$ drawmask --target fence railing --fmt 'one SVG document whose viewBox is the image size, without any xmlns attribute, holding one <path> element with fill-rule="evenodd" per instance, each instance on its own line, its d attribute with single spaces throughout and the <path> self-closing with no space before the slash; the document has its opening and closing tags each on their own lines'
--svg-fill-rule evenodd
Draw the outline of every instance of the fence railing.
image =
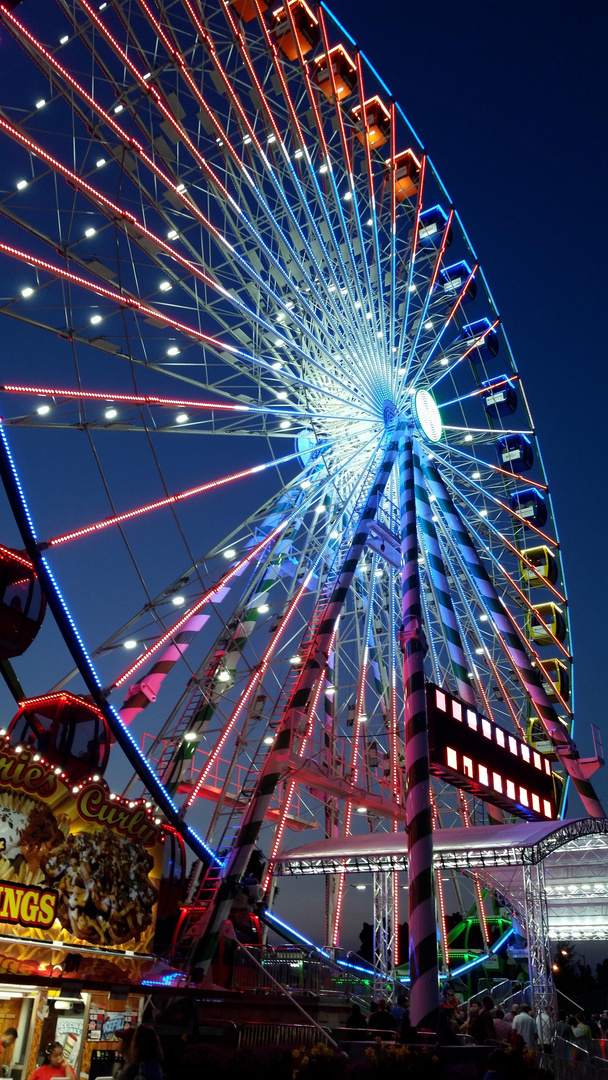
<svg viewBox="0 0 608 1080">
<path fill-rule="evenodd" d="M 238 1039 L 238 1049 L 246 1048 L 275 1047 L 296 1049 L 302 1047 L 309 1048 L 320 1042 L 329 1043 L 329 1033 L 326 1035 L 313 1026 L 274 1023 L 254 1022 L 247 1022 L 239 1028 Z"/>
</svg>

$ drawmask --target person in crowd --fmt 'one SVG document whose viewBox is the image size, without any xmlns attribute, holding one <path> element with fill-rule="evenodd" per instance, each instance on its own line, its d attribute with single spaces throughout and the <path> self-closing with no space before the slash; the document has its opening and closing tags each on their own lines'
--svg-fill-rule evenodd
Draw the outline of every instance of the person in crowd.
<svg viewBox="0 0 608 1080">
<path fill-rule="evenodd" d="M 129 1068 L 131 1046 L 136 1028 L 124 1028 L 120 1034 L 119 1039 L 119 1045 L 116 1054 L 116 1061 L 112 1073 L 114 1080 L 122 1079 L 122 1074 Z"/>
<path fill-rule="evenodd" d="M 353 1029 L 353 1034 L 352 1038 L 357 1039 L 363 1039 L 367 1037 L 367 1022 L 366 1018 L 363 1014 L 361 1008 L 357 1003 L 352 1004 L 351 1012 L 344 1023 L 345 1028 Z"/>
<path fill-rule="evenodd" d="M 17 1030 L 13 1027 L 7 1027 L 0 1037 L 0 1075 L 9 1076 L 16 1041 L 18 1036 Z"/>
<path fill-rule="evenodd" d="M 45 1049 L 45 1054 L 43 1064 L 38 1067 L 31 1075 L 30 1080 L 53 1080 L 53 1078 L 64 1077 L 68 1080 L 75 1080 L 75 1074 L 72 1066 L 68 1064 L 63 1055 L 63 1047 L 60 1042 L 56 1041 L 48 1044 Z"/>
<path fill-rule="evenodd" d="M 592 1041 L 590 1028 L 585 1019 L 584 1014 L 580 1012 L 576 1014 L 576 1021 L 573 1030 L 573 1038 L 579 1047 L 590 1053 L 592 1050 Z"/>
<path fill-rule="evenodd" d="M 374 1014 L 374 1021 L 373 1026 L 375 1030 L 390 1032 L 394 1032 L 396 1028 L 397 1024 L 396 1020 L 389 1009 L 386 999 L 383 998 L 378 1001 L 378 1006 L 377 1010 Z"/>
<path fill-rule="evenodd" d="M 492 1012 L 485 1008 L 480 1008 L 475 1002 L 470 1006 L 469 1013 L 469 1022 L 468 1033 L 476 1043 L 482 1045 L 488 1042 L 495 1042 L 496 1036 Z"/>
<path fill-rule="evenodd" d="M 135 1030 L 130 1049 L 130 1064 L 136 1067 L 132 1080 L 163 1080 L 164 1075 L 162 1064 L 164 1057 L 158 1036 L 151 1025 L 139 1024 Z"/>
<path fill-rule="evenodd" d="M 538 1044 L 544 1053 L 551 1053 L 552 1044 L 553 1024 L 552 1019 L 548 1012 L 541 1008 L 539 1008 L 536 1018 L 536 1023 Z"/>
<path fill-rule="evenodd" d="M 567 1042 L 573 1042 L 573 1029 L 567 1018 L 567 1014 L 565 1010 L 558 1011 L 558 1019 L 556 1025 L 556 1040 L 554 1050 L 555 1055 L 559 1057 L 569 1057 L 568 1047 L 564 1044 Z"/>
<path fill-rule="evenodd" d="M 593 1012 L 589 1020 L 589 1025 L 592 1039 L 599 1039 L 601 1035 L 599 1020 L 599 1014 Z"/>
<path fill-rule="evenodd" d="M 509 1060 L 506 1052 L 501 1048 L 496 1048 L 488 1055 L 487 1068 L 482 1080 L 507 1080 Z"/>
<path fill-rule="evenodd" d="M 507 1016 L 507 1020 L 512 1025 L 514 1017 L 518 1014 L 520 1010 L 520 1006 L 517 1004 L 513 1004 Z"/>
<path fill-rule="evenodd" d="M 409 1009 L 409 1004 L 404 1010 L 403 1017 L 398 1032 L 398 1038 L 404 1043 L 409 1045 L 414 1044 L 418 1041 L 417 1030 L 411 1025 Z"/>
<path fill-rule="evenodd" d="M 395 1017 L 397 1028 L 401 1024 L 405 1010 L 407 1006 L 407 998 L 404 994 L 398 996 L 397 1003 L 392 1005 L 391 1010 L 392 1015 Z"/>
<path fill-rule="evenodd" d="M 501 1006 L 497 1006 L 493 1011 L 494 1026 L 496 1037 L 499 1041 L 504 1041 L 508 1042 L 510 1038 L 512 1027 L 511 1023 L 505 1019 L 505 1015 L 504 1010 Z"/>
<path fill-rule="evenodd" d="M 531 1014 L 530 1006 L 526 1004 L 522 1004 L 519 1012 L 515 1017 L 512 1023 L 512 1030 L 523 1037 L 526 1046 L 533 1050 L 537 1036 L 536 1023 Z"/>
</svg>

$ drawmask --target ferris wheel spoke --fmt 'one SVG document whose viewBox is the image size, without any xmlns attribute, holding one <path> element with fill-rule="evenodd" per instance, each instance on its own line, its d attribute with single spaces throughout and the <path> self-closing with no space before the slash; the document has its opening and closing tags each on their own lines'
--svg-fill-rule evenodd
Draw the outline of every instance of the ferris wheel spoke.
<svg viewBox="0 0 608 1080">
<path fill-rule="evenodd" d="M 411 390 L 415 388 L 416 384 L 425 372 L 436 351 L 439 346 L 448 327 L 452 323 L 464 300 L 479 268 L 477 262 L 470 271 L 452 307 L 445 318 L 441 322 L 441 326 L 422 362 L 415 372 L 411 381 Z M 416 333 L 415 342 L 409 354 L 413 355 L 423 329 L 426 323 L 426 315 L 431 294 L 429 289 L 425 302 L 424 317 L 421 317 Z M 435 329 L 433 323 L 430 329 Z"/>
<path fill-rule="evenodd" d="M 414 323 L 415 333 L 405 362 L 403 380 L 405 385 L 415 357 L 422 332 L 425 327 L 429 310 L 449 237 L 454 213 L 451 209 L 444 227 L 441 244 L 438 249 L 431 275 L 426 288 L 422 309 L 417 314 L 417 327 Z M 424 358 L 424 362 L 418 370 L 417 375 L 423 373 L 429 360 L 443 333 L 458 308 L 475 271 L 473 271 L 469 280 L 463 288 L 439 334 L 436 338 L 435 344 Z M 408 328 L 404 320 L 402 338 L 405 342 L 405 335 Z M 406 316 L 410 313 L 406 302 Z M 412 382 L 412 386 L 415 386 L 416 378 Z"/>
<path fill-rule="evenodd" d="M 340 288 L 340 296 L 346 295 L 354 306 L 347 317 L 352 320 L 354 310 L 354 320 L 363 339 L 363 346 L 372 362 L 375 353 L 373 341 L 369 340 L 369 331 L 366 325 L 364 305 L 365 299 L 361 289 L 354 253 L 348 234 L 338 191 L 335 182 L 330 151 L 324 136 L 322 123 L 316 99 L 313 93 L 307 69 L 303 59 L 297 35 L 294 35 L 299 55 L 299 61 L 305 78 L 308 99 L 311 104 L 321 145 L 323 160 L 323 168 L 329 179 L 337 209 L 341 220 L 342 231 L 350 258 L 350 274 L 347 270 L 338 241 L 330 220 L 325 201 L 304 137 L 297 119 L 297 111 L 290 94 L 287 82 L 283 74 L 276 47 L 272 41 L 262 19 L 261 24 L 267 45 L 272 55 L 275 70 L 280 80 L 292 121 L 296 126 L 304 151 L 303 158 L 307 165 L 317 204 L 332 237 L 336 257 L 342 268 L 344 276 L 344 289 Z M 287 6 L 287 15 L 291 23 L 292 33 L 294 33 L 292 10 Z M 323 249 L 323 238 L 317 238 Z M 355 285 L 355 295 L 352 291 L 353 281 Z M 337 279 L 333 285 L 340 287 Z"/>
</svg>

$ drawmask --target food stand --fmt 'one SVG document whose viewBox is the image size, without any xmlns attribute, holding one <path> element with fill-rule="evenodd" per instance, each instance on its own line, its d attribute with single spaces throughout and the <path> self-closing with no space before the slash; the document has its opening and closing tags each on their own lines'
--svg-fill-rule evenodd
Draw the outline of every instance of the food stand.
<svg viewBox="0 0 608 1080">
<path fill-rule="evenodd" d="M 165 835 L 149 801 L 124 799 L 113 794 L 98 774 L 73 783 L 61 767 L 48 762 L 30 746 L 11 746 L 7 737 L 0 737 L 0 1033 L 10 1027 L 18 1032 L 14 1045 L 2 1051 L 3 1074 L 26 1080 L 42 1060 L 45 1045 L 56 1040 L 62 1043 L 65 1057 L 83 1080 L 111 1073 L 120 1030 L 140 1022 L 147 986 L 178 985 L 183 976 L 153 955 L 155 923 L 162 872 Z"/>
</svg>

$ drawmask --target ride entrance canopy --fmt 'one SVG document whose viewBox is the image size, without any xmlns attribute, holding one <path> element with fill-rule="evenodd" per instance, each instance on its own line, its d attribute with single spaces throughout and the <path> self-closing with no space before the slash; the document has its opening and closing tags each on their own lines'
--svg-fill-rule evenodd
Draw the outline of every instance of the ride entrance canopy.
<svg viewBox="0 0 608 1080">
<path fill-rule="evenodd" d="M 0 261 L 7 356 L 2 379 L 4 427 L 46 562 L 62 588 L 99 676 L 87 685 L 117 735 L 120 720 L 143 750 L 126 793 L 141 795 L 144 758 L 173 803 L 219 853 L 219 865 L 202 855 L 187 898 L 213 913 L 222 877 L 231 889 L 252 873 L 254 845 L 273 860 L 292 831 L 331 836 L 405 829 L 405 714 L 401 652 L 416 637 L 424 676 L 542 759 L 551 758 L 558 814 L 571 776 L 590 815 L 602 815 L 585 767 L 571 755 L 571 657 L 566 592 L 551 499 L 522 382 L 481 267 L 440 179 L 397 104 L 325 5 L 296 0 L 271 9 L 261 0 L 91 3 L 61 0 L 57 12 L 29 3 L 0 5 L 3 59 L 0 68 Z M 486 803 L 437 775 L 430 811 L 436 829 L 486 820 Z M 411 564 L 417 608 L 404 620 L 401 578 L 405 503 L 415 522 Z M 325 941 L 338 945 L 346 881 L 339 872 L 329 878 Z M 56 671 L 26 693 L 84 689 L 78 672 Z M 254 876 L 272 904 L 272 878 L 260 858 Z M 482 761 L 471 760 L 474 783 L 483 786 Z M 475 894 L 487 936 L 481 888 Z"/>
</svg>

